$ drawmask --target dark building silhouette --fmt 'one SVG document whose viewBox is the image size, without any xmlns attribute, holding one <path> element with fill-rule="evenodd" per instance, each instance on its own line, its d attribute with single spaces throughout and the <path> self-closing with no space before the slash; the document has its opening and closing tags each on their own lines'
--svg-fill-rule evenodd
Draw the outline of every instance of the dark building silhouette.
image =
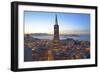
<svg viewBox="0 0 100 73">
<path fill-rule="evenodd" d="M 54 28 L 54 40 L 59 40 L 59 25 L 58 24 L 57 15 L 56 15 Z"/>
<path fill-rule="evenodd" d="M 55 18 L 55 19 L 54 32 L 54 38 L 53 39 L 54 45 L 59 45 L 59 24 L 58 26 L 57 14 Z"/>
<path fill-rule="evenodd" d="M 59 27 L 57 18 L 57 14 L 55 18 L 54 33 L 53 43 L 52 46 L 54 46 L 49 48 L 47 54 L 48 52 L 47 57 L 48 55 L 48 60 L 54 60 L 54 56 L 53 52 L 54 50 L 58 50 L 59 46 Z"/>
</svg>

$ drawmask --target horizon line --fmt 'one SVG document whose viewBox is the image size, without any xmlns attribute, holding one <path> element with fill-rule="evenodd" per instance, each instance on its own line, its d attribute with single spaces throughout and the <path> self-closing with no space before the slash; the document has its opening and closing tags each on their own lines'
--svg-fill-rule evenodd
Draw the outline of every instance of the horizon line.
<svg viewBox="0 0 100 73">
<path fill-rule="evenodd" d="M 58 35 L 90 35 L 90 33 L 61 33 Z M 26 34 L 43 34 L 54 35 L 54 33 L 23 33 Z"/>
</svg>

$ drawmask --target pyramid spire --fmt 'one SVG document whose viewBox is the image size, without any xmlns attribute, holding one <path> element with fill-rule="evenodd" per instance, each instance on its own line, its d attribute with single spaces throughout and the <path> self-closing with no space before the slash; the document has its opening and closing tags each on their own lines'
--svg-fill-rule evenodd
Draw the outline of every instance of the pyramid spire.
<svg viewBox="0 0 100 73">
<path fill-rule="evenodd" d="M 57 15 L 56 14 L 55 20 L 55 24 L 58 25 Z"/>
</svg>

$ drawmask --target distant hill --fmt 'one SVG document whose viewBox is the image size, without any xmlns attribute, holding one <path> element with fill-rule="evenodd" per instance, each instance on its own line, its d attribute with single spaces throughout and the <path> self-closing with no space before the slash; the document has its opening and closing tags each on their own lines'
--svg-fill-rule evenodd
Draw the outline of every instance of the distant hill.
<svg viewBox="0 0 100 73">
<path fill-rule="evenodd" d="M 37 38 L 33 38 L 29 33 L 27 37 L 27 35 L 24 36 L 24 40 L 27 41 L 34 41 L 41 40 Z"/>
<path fill-rule="evenodd" d="M 79 36 L 81 35 L 75 34 L 61 34 L 64 36 Z"/>
<path fill-rule="evenodd" d="M 35 36 L 48 36 L 52 34 L 44 33 L 32 33 L 27 35 Z M 24 34 L 26 35 L 28 34 Z"/>
</svg>

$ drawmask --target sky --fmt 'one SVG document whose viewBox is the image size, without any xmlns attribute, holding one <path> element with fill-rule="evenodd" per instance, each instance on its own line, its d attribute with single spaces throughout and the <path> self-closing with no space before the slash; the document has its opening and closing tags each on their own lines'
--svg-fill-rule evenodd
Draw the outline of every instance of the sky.
<svg viewBox="0 0 100 73">
<path fill-rule="evenodd" d="M 59 28 L 59 33 L 62 34 L 90 34 L 90 14 L 76 13 L 67 13 L 51 12 L 40 12 L 28 11 L 24 11 L 24 24 L 25 28 L 24 31 L 25 35 L 27 33 L 44 33 L 53 34 L 54 32 L 54 28 L 55 20 L 56 14 L 57 16 Z"/>
</svg>

